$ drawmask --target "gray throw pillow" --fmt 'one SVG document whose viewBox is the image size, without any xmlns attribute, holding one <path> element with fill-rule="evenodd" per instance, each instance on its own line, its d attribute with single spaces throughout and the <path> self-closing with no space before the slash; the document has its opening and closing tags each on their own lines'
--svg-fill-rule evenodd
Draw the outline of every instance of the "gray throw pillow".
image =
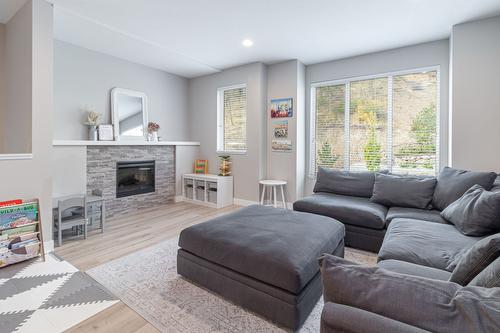
<svg viewBox="0 0 500 333">
<path fill-rule="evenodd" d="M 466 252 L 461 257 L 451 275 L 449 281 L 457 283 L 464 286 L 471 282 L 476 276 L 500 256 L 500 232 L 482 239 L 476 243 Z"/>
<path fill-rule="evenodd" d="M 321 265 L 321 273 L 323 282 L 325 303 L 330 302 L 346 305 L 367 311 L 433 332 L 447 333 L 466 332 L 497 332 L 500 325 L 498 302 L 500 298 L 500 288 L 494 288 L 490 289 L 470 286 L 462 287 L 455 283 L 395 273 L 376 267 L 357 265 L 343 259 L 329 255 L 324 255 Z"/>
<path fill-rule="evenodd" d="M 432 205 L 439 210 L 443 210 L 450 204 L 459 198 L 469 189 L 474 185 L 479 185 L 489 191 L 492 187 L 494 182 L 497 177 L 497 174 L 493 172 L 480 172 L 468 171 L 445 167 L 438 176 L 438 181 L 433 196 Z"/>
<path fill-rule="evenodd" d="M 403 176 L 393 175 L 389 175 L 377 173 L 375 177 L 375 181 L 373 190 L 373 194 L 370 200 L 377 203 L 390 207 L 406 207 L 424 209 L 432 208 L 430 204 L 432 199 L 437 180 L 433 177 Z"/>
<path fill-rule="evenodd" d="M 313 192 L 327 192 L 342 195 L 364 197 L 368 198 L 372 196 L 374 181 L 375 183 L 375 174 L 372 172 L 347 172 L 339 170 L 329 169 L 320 167 L 318 171 L 316 183 Z"/>
<path fill-rule="evenodd" d="M 474 278 L 467 286 L 476 286 L 490 288 L 496 287 L 500 287 L 500 257 L 499 257 L 489 265 Z"/>
<path fill-rule="evenodd" d="M 490 192 L 485 190 L 479 185 L 474 185 L 458 199 L 447 207 L 441 213 L 442 217 L 454 225 L 460 231 L 464 234 L 470 236 L 482 236 L 491 234 L 500 230 L 500 192 Z"/>
</svg>

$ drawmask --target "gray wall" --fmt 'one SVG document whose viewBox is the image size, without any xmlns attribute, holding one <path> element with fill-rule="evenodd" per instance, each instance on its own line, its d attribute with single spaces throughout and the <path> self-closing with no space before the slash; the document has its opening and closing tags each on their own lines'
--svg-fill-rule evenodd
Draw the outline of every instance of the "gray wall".
<svg viewBox="0 0 500 333">
<path fill-rule="evenodd" d="M 3 126 L 4 128 L 5 123 L 3 119 L 3 116 L 6 111 L 6 94 L 5 90 L 6 88 L 5 81 L 6 81 L 5 74 L 6 76 L 5 69 L 5 30 L 6 28 L 4 24 L 0 23 L 0 154 L 3 150 L 3 135 L 4 131 Z"/>
<path fill-rule="evenodd" d="M 33 32 L 31 22 L 32 14 L 30 8 L 23 7 L 7 22 L 5 32 L 5 78 L 6 106 L 2 121 L 9 126 L 3 126 L 3 148 L 0 152 L 5 153 L 31 153 L 32 149 L 32 98 L 32 36 Z"/>
<path fill-rule="evenodd" d="M 32 113 L 33 133 L 33 145 L 32 150 L 33 158 L 29 160 L 2 160 L 0 154 L 0 201 L 16 198 L 40 198 L 41 214 L 45 242 L 52 240 L 52 179 L 50 167 L 52 150 L 53 120 L 53 7 L 45 1 L 29 1 L 21 10 L 25 13 L 22 24 L 33 28 L 33 48 L 29 50 L 29 54 L 33 54 L 33 71 L 30 76 L 33 88 L 28 100 L 32 100 Z M 47 251 L 51 247 L 46 247 Z"/>
<path fill-rule="evenodd" d="M 309 142 L 310 138 L 309 127 L 310 129 L 310 87 L 311 83 L 378 74 L 402 70 L 439 65 L 440 69 L 440 155 L 441 167 L 448 165 L 448 110 L 449 40 L 442 40 L 433 42 L 421 44 L 339 60 L 307 66 L 306 71 L 306 98 L 307 132 L 306 141 Z M 306 182 L 305 194 L 311 193 L 315 180 L 307 177 Z M 309 145 L 307 143 L 306 156 L 308 162 L 310 157 Z"/>
<path fill-rule="evenodd" d="M 79 140 L 87 139 L 87 127 L 83 125 L 86 114 L 81 109 L 86 104 L 95 107 L 96 111 L 102 113 L 104 123 L 111 123 L 110 104 L 110 92 L 112 88 L 118 87 L 141 91 L 147 94 L 149 103 L 149 120 L 159 123 L 161 127 L 159 133 L 163 140 L 189 140 L 187 116 L 187 94 L 188 84 L 187 79 L 158 70 L 129 62 L 60 41 L 55 41 L 55 124 L 54 139 Z"/>
<path fill-rule="evenodd" d="M 305 157 L 304 145 L 305 137 L 305 123 L 304 80 L 305 66 L 297 60 L 289 61 L 268 66 L 267 117 L 267 138 L 267 177 L 274 179 L 287 180 L 286 193 L 286 198 L 287 202 L 292 202 L 301 197 L 303 193 Z M 278 120 L 288 120 L 288 140 L 291 140 L 293 148 L 291 152 L 273 152 L 271 148 L 271 144 L 274 137 L 273 132 L 273 123 L 275 119 Z M 287 118 L 276 118 L 274 119 L 270 117 L 270 103 L 271 99 L 286 98 L 293 97 L 293 117 Z"/>
<path fill-rule="evenodd" d="M 452 88 L 451 109 L 451 163 L 454 167 L 478 170 L 493 170 L 500 173 L 500 161 L 498 150 L 500 139 L 500 16 L 488 19 L 457 25 L 453 27 L 451 42 L 452 72 L 451 84 Z"/>
<path fill-rule="evenodd" d="M 266 117 L 267 113 L 266 109 L 267 71 L 266 66 L 260 63 L 251 64 L 230 69 L 214 74 L 189 80 L 189 108 L 191 140 L 200 141 L 201 145 L 198 158 L 209 160 L 209 172 L 217 174 L 219 162 L 217 151 L 217 88 L 245 83 L 247 84 L 247 153 L 240 155 L 232 155 L 234 183 L 234 198 L 251 201 L 258 201 L 258 181 L 265 176 L 266 161 Z"/>
</svg>

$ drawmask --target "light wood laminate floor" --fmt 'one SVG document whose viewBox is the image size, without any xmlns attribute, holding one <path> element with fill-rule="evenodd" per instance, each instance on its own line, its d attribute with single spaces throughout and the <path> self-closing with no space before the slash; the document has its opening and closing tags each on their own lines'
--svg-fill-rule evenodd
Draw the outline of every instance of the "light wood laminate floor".
<svg viewBox="0 0 500 333">
<path fill-rule="evenodd" d="M 205 221 L 215 216 L 226 214 L 239 208 L 238 206 L 232 206 L 221 209 L 216 209 L 183 202 L 169 204 L 155 209 L 142 211 L 138 213 L 108 219 L 105 233 L 101 234 L 98 230 L 90 232 L 87 240 L 72 240 L 64 242 L 62 246 L 55 249 L 55 253 L 83 271 L 150 246 L 178 235 L 185 227 Z M 70 329 L 68 332 L 108 332 L 135 333 L 158 332 L 155 328 L 138 314 L 121 301 L 115 305 L 103 311 Z"/>
</svg>

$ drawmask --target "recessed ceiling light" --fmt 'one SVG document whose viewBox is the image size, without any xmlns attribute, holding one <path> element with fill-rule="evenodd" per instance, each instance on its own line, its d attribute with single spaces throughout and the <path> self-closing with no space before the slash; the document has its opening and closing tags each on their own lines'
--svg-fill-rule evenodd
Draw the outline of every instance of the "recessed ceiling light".
<svg viewBox="0 0 500 333">
<path fill-rule="evenodd" d="M 245 39 L 244 41 L 243 39 L 242 45 L 245 47 L 249 47 L 253 46 L 253 41 L 249 39 Z"/>
</svg>

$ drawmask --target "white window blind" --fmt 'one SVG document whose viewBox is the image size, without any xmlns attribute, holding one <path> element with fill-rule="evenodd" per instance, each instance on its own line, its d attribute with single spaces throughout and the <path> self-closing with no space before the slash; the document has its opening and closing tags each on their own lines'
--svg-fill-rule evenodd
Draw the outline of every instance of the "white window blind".
<svg viewBox="0 0 500 333">
<path fill-rule="evenodd" d="M 218 90 L 218 145 L 217 150 L 223 152 L 245 152 L 247 148 L 246 127 L 246 106 L 247 102 L 246 87 L 245 85 L 240 85 L 226 88 L 222 88 Z"/>
<path fill-rule="evenodd" d="M 438 136 L 439 100 L 439 69 L 417 71 L 372 77 L 365 79 L 350 79 L 337 82 L 316 84 L 312 86 L 311 95 L 313 118 L 312 124 L 314 136 L 311 142 L 311 170 L 316 171 L 319 166 L 323 167 L 355 171 L 367 170 L 371 171 L 388 170 L 394 173 L 407 174 L 436 174 L 439 166 Z"/>
</svg>

